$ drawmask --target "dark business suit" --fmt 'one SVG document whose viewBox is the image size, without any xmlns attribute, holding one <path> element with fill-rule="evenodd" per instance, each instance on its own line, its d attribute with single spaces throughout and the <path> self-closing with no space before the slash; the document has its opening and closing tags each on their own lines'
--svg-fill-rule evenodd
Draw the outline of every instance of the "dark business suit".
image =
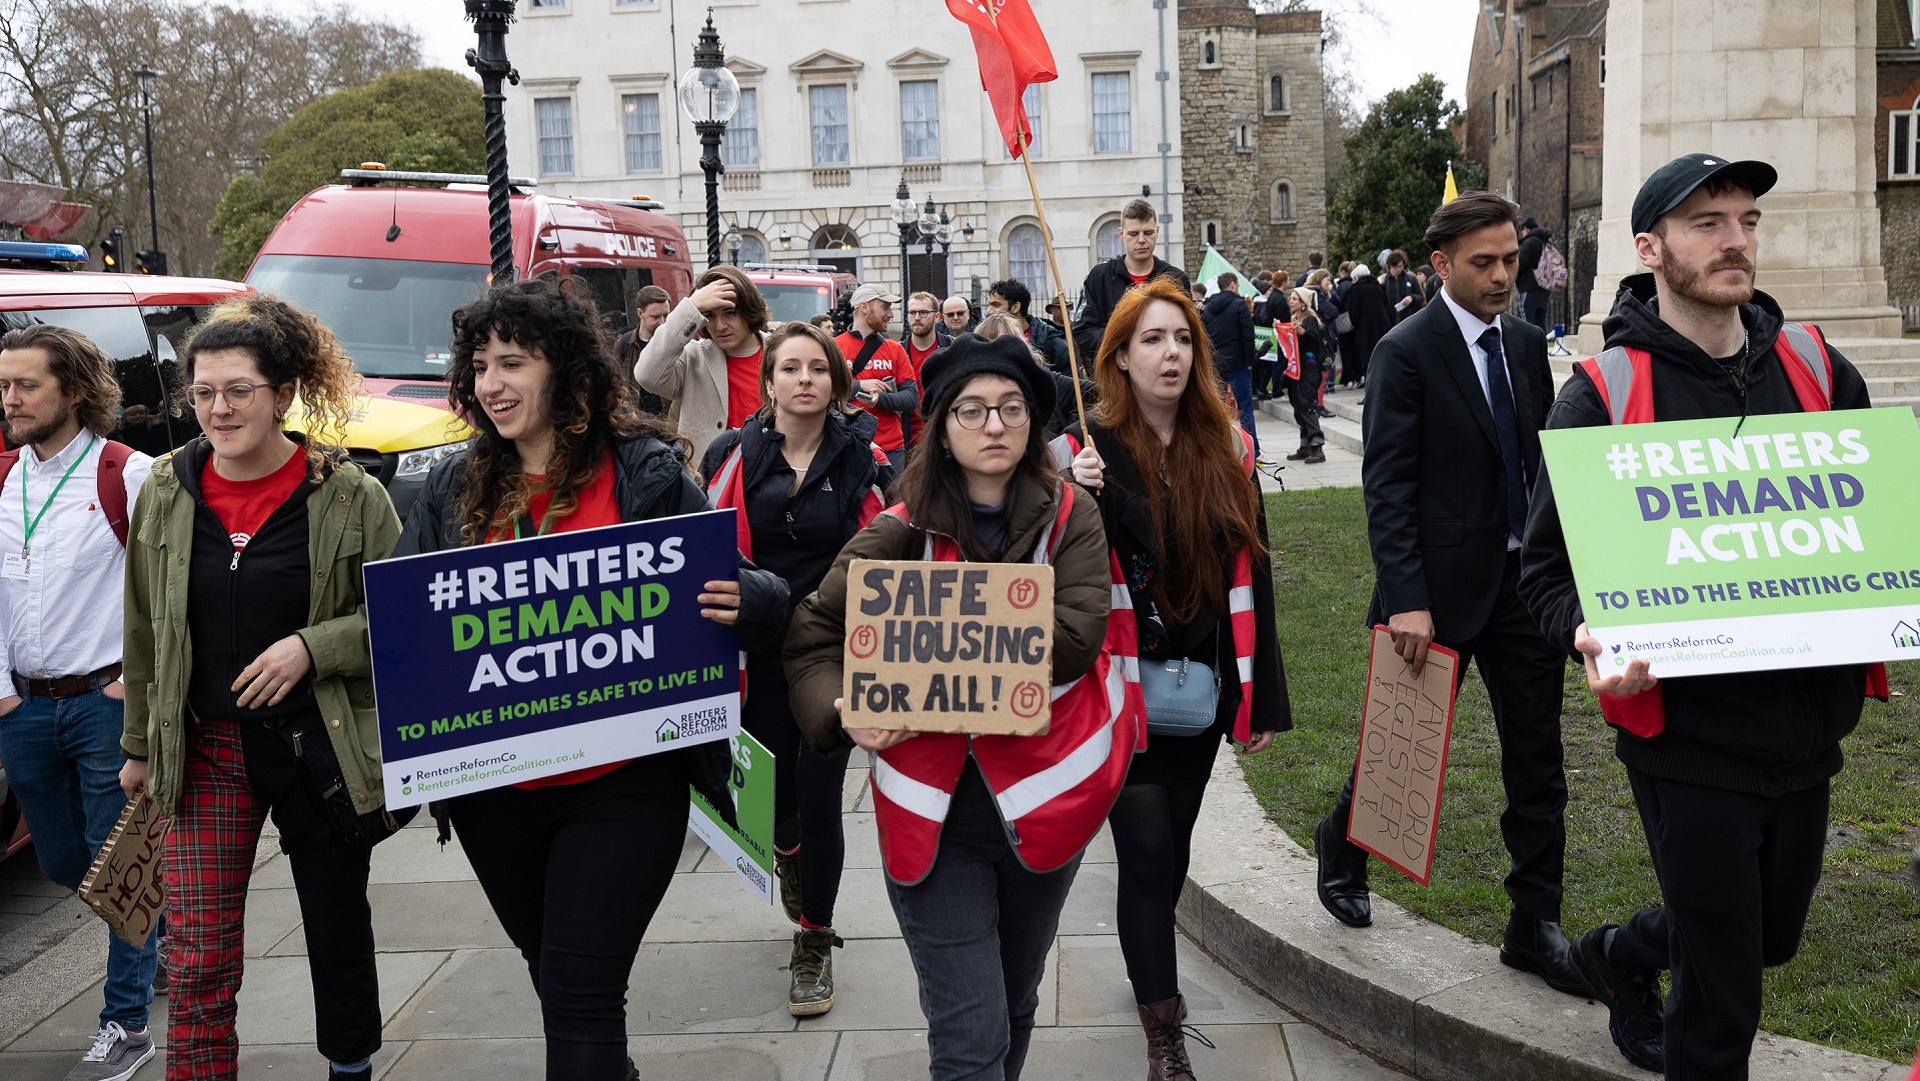
<svg viewBox="0 0 1920 1081">
<path fill-rule="evenodd" d="M 1566 656 L 1547 642 L 1516 593 L 1519 551 L 1510 549 L 1506 475 L 1491 407 L 1459 324 L 1444 299 L 1435 302 L 1406 318 L 1382 340 L 1371 358 L 1365 406 L 1363 485 L 1377 582 L 1368 621 L 1383 624 L 1395 613 L 1429 609 L 1437 643 L 1459 651 L 1462 666 L 1476 661 L 1491 702 L 1502 748 L 1502 775 L 1507 799 L 1500 826 L 1513 865 L 1504 883 L 1518 915 L 1558 922 L 1564 857 L 1566 788 L 1559 728 Z M 1540 469 L 1539 433 L 1555 394 L 1542 331 L 1505 315 L 1499 321 L 1525 477 L 1530 488 Z M 1352 793 L 1351 777 L 1336 808 L 1334 821 L 1345 824 Z"/>
</svg>

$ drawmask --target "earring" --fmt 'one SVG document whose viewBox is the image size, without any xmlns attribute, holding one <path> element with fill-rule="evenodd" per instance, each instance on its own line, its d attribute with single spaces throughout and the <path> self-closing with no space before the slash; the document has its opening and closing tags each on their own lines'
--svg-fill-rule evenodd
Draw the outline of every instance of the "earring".
<svg viewBox="0 0 1920 1081">
<path fill-rule="evenodd" d="M 948 462 L 952 462 L 955 460 L 952 452 L 949 450 L 945 452 L 945 460 Z"/>
</svg>

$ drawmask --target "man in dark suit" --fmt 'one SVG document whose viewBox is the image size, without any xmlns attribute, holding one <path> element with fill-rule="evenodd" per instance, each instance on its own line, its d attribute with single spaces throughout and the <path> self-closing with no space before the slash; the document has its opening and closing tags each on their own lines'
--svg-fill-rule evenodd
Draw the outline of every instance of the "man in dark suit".
<svg viewBox="0 0 1920 1081">
<path fill-rule="evenodd" d="M 1377 583 L 1368 623 L 1386 623 L 1398 653 L 1419 672 L 1434 641 L 1458 651 L 1462 666 L 1477 660 L 1500 737 L 1506 803 L 1499 822 L 1512 865 L 1504 883 L 1513 905 L 1501 952 L 1503 963 L 1538 974 L 1559 991 L 1585 995 L 1587 986 L 1573 966 L 1559 925 L 1564 855 L 1566 786 L 1559 724 L 1566 659 L 1544 636 L 1518 596 L 1519 552 L 1532 484 L 1540 471 L 1539 433 L 1555 394 L 1543 333 L 1506 315 L 1519 255 L 1512 204 L 1488 192 L 1467 192 L 1436 211 L 1425 237 L 1444 285 L 1437 301 L 1403 320 L 1380 343 L 1372 356 L 1363 424 L 1365 451 L 1363 482 Z M 1365 852 L 1345 838 L 1354 785 L 1350 777 L 1333 812 L 1316 827 L 1321 900 L 1335 917 L 1354 927 L 1370 924 Z"/>
</svg>

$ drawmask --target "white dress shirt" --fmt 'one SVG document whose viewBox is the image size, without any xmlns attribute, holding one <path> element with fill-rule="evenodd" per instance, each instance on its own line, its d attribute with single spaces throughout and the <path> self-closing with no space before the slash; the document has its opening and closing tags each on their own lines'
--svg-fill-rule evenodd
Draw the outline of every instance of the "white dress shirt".
<svg viewBox="0 0 1920 1081">
<path fill-rule="evenodd" d="M 1489 322 L 1468 311 L 1454 300 L 1443 285 L 1439 292 L 1465 339 L 1483 395 L 1492 409 L 1492 401 L 1489 382 L 1487 352 L 1479 343 L 1479 339 L 1489 330 L 1499 330 L 1497 321 Z M 1512 371 L 1502 336 L 1502 359 L 1507 371 L 1509 388 L 1513 386 Z M 1520 547 L 1520 538 L 1510 535 L 1508 547 L 1511 551 Z M 1530 486 L 1527 495 L 1530 503 Z"/>
<path fill-rule="evenodd" d="M 27 517 L 40 516 L 33 532 L 24 580 L 0 575 L 0 618 L 13 671 L 30 678 L 55 678 L 85 674 L 121 661 L 125 553 L 99 504 L 98 469 L 106 440 L 83 431 L 50 459 L 42 462 L 31 446 L 20 447 L 20 458 L 0 488 L 0 554 L 18 558 L 27 544 L 22 505 L 23 485 Z M 150 455 L 130 454 L 124 469 L 129 521 L 136 496 L 154 465 Z M 85 454 L 56 496 L 52 493 L 64 473 Z M 13 695 L 13 687 L 0 683 L 0 694 Z"/>
</svg>

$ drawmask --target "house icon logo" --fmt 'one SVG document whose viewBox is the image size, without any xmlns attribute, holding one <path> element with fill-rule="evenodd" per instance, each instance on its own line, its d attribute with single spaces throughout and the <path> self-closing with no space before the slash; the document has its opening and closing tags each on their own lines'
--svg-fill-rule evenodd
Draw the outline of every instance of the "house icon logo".
<svg viewBox="0 0 1920 1081">
<path fill-rule="evenodd" d="M 1891 633 L 1895 647 L 1914 648 L 1920 648 L 1920 629 L 1916 628 L 1914 624 L 1906 621 L 1897 622 Z"/>
<path fill-rule="evenodd" d="M 669 719 L 663 721 L 656 730 L 656 742 L 661 743 L 675 741 L 681 734 L 678 726 L 673 720 Z"/>
</svg>

